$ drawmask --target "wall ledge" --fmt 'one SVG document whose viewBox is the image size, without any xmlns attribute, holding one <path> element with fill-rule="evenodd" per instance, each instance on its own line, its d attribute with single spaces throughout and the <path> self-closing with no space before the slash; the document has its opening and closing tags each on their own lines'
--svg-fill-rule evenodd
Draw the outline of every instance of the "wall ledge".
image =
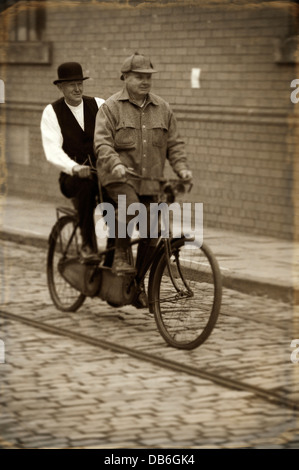
<svg viewBox="0 0 299 470">
<path fill-rule="evenodd" d="M 48 42 L 46 43 L 38 41 L 18 41 L 14 42 L 10 42 L 6 43 L 4 52 L 1 56 L 0 61 L 1 64 L 9 64 L 38 65 L 47 65 L 51 64 L 52 60 L 52 43 Z"/>
</svg>

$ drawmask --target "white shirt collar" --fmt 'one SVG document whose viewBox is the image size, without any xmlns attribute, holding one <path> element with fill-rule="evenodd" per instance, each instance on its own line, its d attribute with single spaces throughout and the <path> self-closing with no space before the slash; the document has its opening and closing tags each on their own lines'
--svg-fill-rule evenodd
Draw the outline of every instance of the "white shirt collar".
<svg viewBox="0 0 299 470">
<path fill-rule="evenodd" d="M 80 104 L 77 106 L 72 106 L 70 105 L 65 101 L 66 104 L 69 108 L 78 122 L 82 129 L 84 130 L 84 106 L 83 99 Z"/>
</svg>

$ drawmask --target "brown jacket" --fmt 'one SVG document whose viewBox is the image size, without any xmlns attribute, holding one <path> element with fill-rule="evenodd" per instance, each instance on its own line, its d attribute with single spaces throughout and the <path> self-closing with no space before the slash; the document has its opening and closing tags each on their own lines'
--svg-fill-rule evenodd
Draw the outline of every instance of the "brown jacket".
<svg viewBox="0 0 299 470">
<path fill-rule="evenodd" d="M 94 148 L 97 159 L 97 167 L 100 183 L 105 186 L 111 183 L 126 181 L 134 186 L 139 195 L 151 195 L 159 193 L 159 185 L 156 181 L 145 180 L 141 181 L 127 177 L 121 180 L 114 177 L 110 172 L 117 164 L 121 163 L 144 177 L 162 177 L 166 159 L 167 157 L 173 169 L 177 173 L 183 169 L 188 168 L 185 154 L 184 143 L 179 136 L 175 117 L 168 103 L 159 97 L 150 93 L 144 106 L 140 108 L 130 100 L 126 87 L 124 89 L 109 98 L 99 109 L 96 119 L 94 142 Z"/>
</svg>

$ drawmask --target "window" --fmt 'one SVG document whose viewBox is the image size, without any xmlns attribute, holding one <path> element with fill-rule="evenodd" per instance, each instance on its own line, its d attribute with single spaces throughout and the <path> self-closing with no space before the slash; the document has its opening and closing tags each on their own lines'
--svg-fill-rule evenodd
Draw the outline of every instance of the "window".
<svg viewBox="0 0 299 470">
<path fill-rule="evenodd" d="M 42 42 L 42 37 L 46 22 L 46 10 L 44 4 L 46 0 L 39 0 L 39 2 L 19 0 L 6 0 L 1 2 L 0 14 L 6 27 L 6 43 L 5 54 L 2 58 L 1 63 L 18 64 L 50 64 L 51 46 L 49 43 Z"/>
<path fill-rule="evenodd" d="M 297 54 L 299 43 L 299 0 L 294 0 L 290 3 L 289 8 L 290 8 L 289 13 L 288 29 L 287 33 L 285 37 L 277 38 L 275 42 L 275 62 L 278 64 L 294 64 L 298 63 L 298 52 Z"/>
<path fill-rule="evenodd" d="M 12 124 L 7 124 L 6 129 L 5 150 L 6 160 L 8 164 L 14 164 L 29 165 L 30 160 L 29 151 L 29 130 L 28 126 L 24 126 Z"/>
</svg>

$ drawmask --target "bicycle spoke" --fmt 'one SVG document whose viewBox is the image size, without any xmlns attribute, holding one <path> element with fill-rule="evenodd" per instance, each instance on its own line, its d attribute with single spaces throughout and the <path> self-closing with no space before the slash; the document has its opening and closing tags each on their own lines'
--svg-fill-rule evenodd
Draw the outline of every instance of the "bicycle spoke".
<svg viewBox="0 0 299 470">
<path fill-rule="evenodd" d="M 60 262 L 73 258 L 78 258 L 80 254 L 80 248 L 82 243 L 80 234 L 76 227 L 75 221 L 70 217 L 65 217 L 60 219 L 60 220 L 56 227 L 50 244 L 48 258 L 48 281 L 50 293 L 53 301 L 57 308 L 66 311 L 74 311 L 82 304 L 85 298 L 78 290 L 71 286 L 63 276 L 60 266 Z"/>
<path fill-rule="evenodd" d="M 220 306 L 221 289 L 218 266 L 209 252 L 198 247 L 191 249 L 184 246 L 183 241 L 178 241 L 168 264 L 164 255 L 157 269 L 158 273 L 156 279 L 156 294 L 154 307 L 157 323 L 162 335 L 172 346 L 189 349 L 197 346 L 206 340 L 215 325 Z"/>
</svg>

